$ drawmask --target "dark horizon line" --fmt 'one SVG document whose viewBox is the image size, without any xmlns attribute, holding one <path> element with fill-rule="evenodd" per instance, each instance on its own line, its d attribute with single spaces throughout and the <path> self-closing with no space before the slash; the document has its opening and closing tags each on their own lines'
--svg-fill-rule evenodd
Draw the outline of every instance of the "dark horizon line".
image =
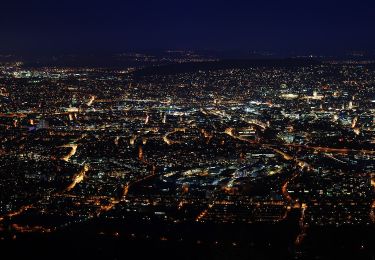
<svg viewBox="0 0 375 260">
<path fill-rule="evenodd" d="M 93 50 L 88 49 L 86 50 L 43 50 L 41 49 L 36 51 L 26 50 L 0 50 L 0 56 L 41 56 L 39 57 L 48 56 L 63 56 L 74 55 L 78 56 L 95 55 L 112 55 L 130 53 L 152 53 L 156 54 L 167 53 L 168 51 L 175 52 L 213 53 L 222 54 L 239 54 L 248 55 L 271 56 L 282 56 L 286 57 L 295 56 L 306 56 L 310 55 L 319 56 L 343 56 L 352 54 L 375 55 L 375 49 L 368 49 L 348 48 L 344 50 L 339 50 L 331 51 L 327 50 L 323 51 L 313 50 L 290 50 L 286 51 L 274 50 L 245 49 L 235 48 L 228 49 L 192 48 L 128 48 L 126 49 L 121 49 L 111 50 L 107 49 Z"/>
</svg>

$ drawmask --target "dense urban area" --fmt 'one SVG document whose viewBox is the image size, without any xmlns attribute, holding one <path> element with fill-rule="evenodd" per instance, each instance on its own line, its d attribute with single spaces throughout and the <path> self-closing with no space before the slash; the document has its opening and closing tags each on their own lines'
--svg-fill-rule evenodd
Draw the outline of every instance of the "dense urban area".
<svg viewBox="0 0 375 260">
<path fill-rule="evenodd" d="M 164 245 L 188 244 L 196 247 L 255 248 L 266 254 L 269 248 L 287 257 L 303 258 L 306 253 L 310 256 L 333 246 L 369 259 L 374 256 L 375 194 L 375 65 L 365 62 L 307 62 L 254 64 L 250 66 L 229 66 L 177 71 L 144 71 L 142 67 L 129 67 L 118 69 L 75 67 L 27 67 L 21 62 L 3 62 L 0 66 L 0 238 L 5 241 L 26 240 L 31 237 L 73 236 Z M 173 63 L 199 62 L 216 63 L 213 59 L 206 60 L 189 52 L 184 60 L 172 60 Z M 135 59 L 148 60 L 147 56 L 139 54 L 126 54 Z M 350 237 L 355 241 L 345 242 L 344 236 Z"/>
</svg>

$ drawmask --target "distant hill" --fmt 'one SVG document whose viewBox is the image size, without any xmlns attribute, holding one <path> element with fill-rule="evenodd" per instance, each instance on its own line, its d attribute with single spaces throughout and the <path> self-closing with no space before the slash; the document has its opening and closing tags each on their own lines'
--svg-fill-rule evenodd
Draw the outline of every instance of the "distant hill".
<svg viewBox="0 0 375 260">
<path fill-rule="evenodd" d="M 312 59 L 272 59 L 250 60 L 237 59 L 235 60 L 224 60 L 208 62 L 191 62 L 175 64 L 160 66 L 151 67 L 147 67 L 143 69 L 135 71 L 133 74 L 136 77 L 140 77 L 154 75 L 171 75 L 175 74 L 192 72 L 197 71 L 219 70 L 230 69 L 243 69 L 255 67 L 296 67 L 301 66 L 318 65 L 323 63 L 319 61 Z"/>
</svg>

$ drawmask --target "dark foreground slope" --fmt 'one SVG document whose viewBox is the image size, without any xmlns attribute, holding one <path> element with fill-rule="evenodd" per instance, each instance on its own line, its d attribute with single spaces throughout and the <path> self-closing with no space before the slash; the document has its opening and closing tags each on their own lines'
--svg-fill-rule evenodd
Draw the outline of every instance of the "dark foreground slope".
<svg viewBox="0 0 375 260">
<path fill-rule="evenodd" d="M 48 235 L 40 235 L 32 234 L 19 236 L 14 240 L 1 241 L 0 245 L 2 256 L 8 255 L 12 257 L 3 259 L 139 259 L 268 259 L 356 259 L 373 260 L 375 255 L 374 248 L 374 227 L 332 227 L 317 228 L 310 230 L 309 235 L 302 246 L 296 247 L 293 242 L 297 230 L 289 223 L 276 224 L 234 225 L 190 225 L 174 227 L 170 225 L 123 224 L 114 222 L 110 223 L 96 222 L 75 227 L 71 230 Z"/>
</svg>

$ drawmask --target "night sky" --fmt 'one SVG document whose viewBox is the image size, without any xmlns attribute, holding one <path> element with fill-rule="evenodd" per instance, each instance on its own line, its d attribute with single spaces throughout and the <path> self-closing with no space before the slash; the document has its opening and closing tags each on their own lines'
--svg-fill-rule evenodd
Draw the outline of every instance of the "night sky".
<svg viewBox="0 0 375 260">
<path fill-rule="evenodd" d="M 220 1 L 202 0 L 148 1 L 144 0 L 122 1 L 107 0 L 103 1 L 89 0 L 34 0 L 30 1 L 10 0 L 5 3 L 1 0 L 0 29 L 0 52 L 67 52 L 108 51 L 113 52 L 129 50 L 172 49 L 217 50 L 248 50 L 290 53 L 307 53 L 312 52 L 325 53 L 354 50 L 375 50 L 375 0 L 342 1 L 332 0 L 301 0 L 297 1 L 287 0 L 274 0 L 242 1 L 234 0 Z"/>
</svg>

